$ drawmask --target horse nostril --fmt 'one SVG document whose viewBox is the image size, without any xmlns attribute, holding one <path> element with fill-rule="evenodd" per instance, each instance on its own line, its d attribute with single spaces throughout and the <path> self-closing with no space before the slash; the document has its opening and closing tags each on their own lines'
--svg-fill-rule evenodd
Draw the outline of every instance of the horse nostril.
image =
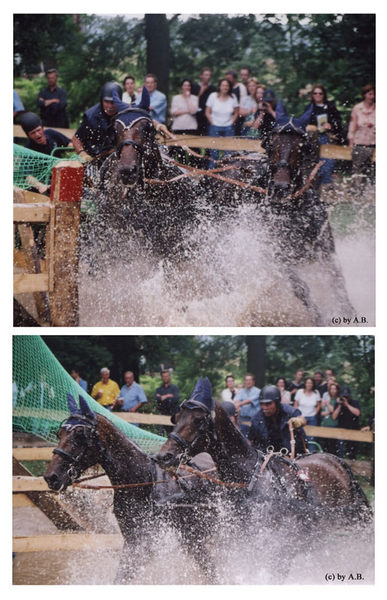
<svg viewBox="0 0 387 600">
<path fill-rule="evenodd" d="M 43 475 L 43 476 L 47 484 L 50 488 L 51 489 L 57 489 L 60 487 L 59 480 L 58 476 L 54 473 L 48 475 L 46 474 Z"/>
</svg>

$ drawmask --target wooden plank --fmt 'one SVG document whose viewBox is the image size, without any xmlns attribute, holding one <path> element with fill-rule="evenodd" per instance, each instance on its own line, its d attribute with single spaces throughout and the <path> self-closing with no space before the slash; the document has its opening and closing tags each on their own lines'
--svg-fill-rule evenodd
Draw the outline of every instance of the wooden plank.
<svg viewBox="0 0 387 600">
<path fill-rule="evenodd" d="M 39 477 L 16 475 L 18 476 L 13 476 L 13 486 L 12 490 L 14 493 L 23 492 L 29 492 L 33 491 L 44 492 L 50 492 L 48 486 L 43 477 Z"/>
<path fill-rule="evenodd" d="M 131 423 L 136 423 L 149 425 L 153 424 L 168 425 L 172 425 L 170 418 L 170 416 L 151 414 L 144 413 L 118 412 L 114 412 L 115 415 L 121 418 L 125 421 Z"/>
<path fill-rule="evenodd" d="M 31 225 L 26 223 L 18 223 L 17 228 L 25 255 L 27 267 L 27 273 L 31 274 L 33 273 L 37 274 L 41 273 L 39 252 L 36 245 L 33 231 Z M 47 321 L 48 313 L 48 299 L 46 294 L 44 294 L 44 290 L 37 290 L 33 289 L 33 298 L 39 320 Z M 14 291 L 14 295 L 18 292 Z"/>
<path fill-rule="evenodd" d="M 27 138 L 27 136 L 20 125 L 13 125 L 13 137 L 22 139 Z M 59 132 L 68 137 L 71 139 L 75 133 L 76 129 L 60 128 L 56 128 L 50 127 L 50 129 L 54 129 Z"/>
<path fill-rule="evenodd" d="M 44 460 L 51 460 L 52 456 L 52 452 L 54 448 L 54 446 L 50 447 L 24 448 L 13 448 L 12 455 L 19 461 Z"/>
<path fill-rule="evenodd" d="M 176 140 L 166 140 L 165 144 L 169 146 L 182 146 L 186 145 L 192 148 L 200 148 L 226 150 L 257 152 L 263 153 L 264 151 L 260 140 L 256 139 L 225 137 L 193 136 L 175 135 Z"/>
<path fill-rule="evenodd" d="M 33 501 L 29 498 L 27 494 L 19 493 L 17 494 L 13 494 L 12 498 L 13 500 L 13 508 L 24 508 L 26 507 L 31 508 L 35 507 L 35 505 Z"/>
<path fill-rule="evenodd" d="M 35 203 L 44 204 L 49 204 L 50 200 L 48 196 L 27 190 L 23 190 L 14 186 L 13 194 L 13 198 L 14 203 L 25 204 Z"/>
<path fill-rule="evenodd" d="M 13 285 L 14 295 L 19 294 L 35 292 L 43 292 L 48 291 L 48 273 L 32 274 L 25 274 L 14 274 L 14 287 Z"/>
<path fill-rule="evenodd" d="M 48 205 L 39 204 L 33 203 L 35 204 L 13 204 L 13 221 L 21 223 L 45 223 L 49 221 L 50 217 L 50 206 Z"/>
<path fill-rule="evenodd" d="M 18 408 L 17 406 L 13 408 L 13 417 L 33 417 L 52 420 L 60 421 L 60 422 L 67 418 L 69 414 L 68 410 L 57 410 L 45 409 L 29 407 L 27 408 L 23 406 Z"/>
<path fill-rule="evenodd" d="M 13 498 L 25 497 L 44 513 L 58 529 L 63 530 L 83 531 L 86 528 L 82 519 L 79 515 L 75 515 L 71 513 L 60 499 L 54 494 L 46 492 L 40 492 L 32 491 L 25 494 L 13 494 Z M 12 458 L 13 468 L 13 475 L 31 479 L 31 474 L 25 466 L 20 464 L 15 457 Z M 23 498 L 20 502 L 26 501 Z"/>
<path fill-rule="evenodd" d="M 374 437 L 372 432 L 365 432 L 357 430 L 353 430 L 341 428 L 331 427 L 325 427 L 311 426 L 310 425 L 303 427 L 307 435 L 312 436 L 323 438 L 338 439 L 361 442 L 370 443 L 374 443 Z"/>
<path fill-rule="evenodd" d="M 47 535 L 24 537 L 13 537 L 13 552 L 31 552 L 54 551 L 69 551 L 73 550 L 80 551 L 87 551 L 97 549 L 121 549 L 123 546 L 123 537 L 119 534 L 90 534 L 85 533 L 81 534 L 69 534 Z"/>
</svg>

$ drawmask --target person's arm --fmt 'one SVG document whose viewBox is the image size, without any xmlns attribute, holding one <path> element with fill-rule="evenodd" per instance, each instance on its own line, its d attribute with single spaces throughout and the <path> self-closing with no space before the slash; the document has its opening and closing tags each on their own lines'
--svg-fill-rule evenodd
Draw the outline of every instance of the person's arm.
<svg viewBox="0 0 387 600">
<path fill-rule="evenodd" d="M 165 121 L 165 115 L 167 106 L 167 102 L 166 97 L 165 95 L 160 93 L 160 94 L 155 95 L 152 100 L 152 105 L 150 108 L 157 116 L 158 114 L 158 118 L 162 117 Z"/>
<path fill-rule="evenodd" d="M 79 156 L 82 162 L 89 162 L 95 158 L 88 154 L 84 148 L 82 141 L 75 135 L 74 135 L 70 143 L 69 142 L 69 146 L 73 146 L 75 151 Z"/>
<path fill-rule="evenodd" d="M 213 125 L 212 115 L 212 111 L 210 106 L 206 106 L 205 113 L 205 115 L 210 124 Z"/>
<path fill-rule="evenodd" d="M 335 406 L 332 414 L 332 418 L 335 420 L 337 419 L 340 413 L 342 407 L 342 403 L 337 402 Z"/>
<path fill-rule="evenodd" d="M 354 138 L 356 130 L 357 132 L 358 126 L 358 119 L 356 107 L 354 107 L 351 113 L 350 121 L 348 131 L 347 137 L 349 142 L 349 145 L 352 149 L 354 142 Z"/>
<path fill-rule="evenodd" d="M 239 106 L 236 106 L 233 110 L 232 124 L 234 125 L 238 118 L 239 114 Z"/>
<path fill-rule="evenodd" d="M 343 404 L 353 415 L 357 417 L 360 416 L 360 409 L 356 407 L 351 405 L 347 399 L 343 399 Z"/>
</svg>

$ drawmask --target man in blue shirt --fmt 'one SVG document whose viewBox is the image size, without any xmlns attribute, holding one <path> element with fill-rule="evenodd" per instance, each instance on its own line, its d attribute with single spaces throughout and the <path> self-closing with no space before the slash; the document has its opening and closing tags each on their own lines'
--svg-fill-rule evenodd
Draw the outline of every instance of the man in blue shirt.
<svg viewBox="0 0 387 600">
<path fill-rule="evenodd" d="M 153 74 L 150 73 L 145 76 L 145 85 L 150 95 L 150 106 L 149 108 L 151 117 L 156 120 L 160 123 L 165 123 L 166 119 L 167 98 L 164 94 L 157 89 L 157 77 Z"/>
<path fill-rule="evenodd" d="M 247 373 L 245 376 L 244 381 L 245 387 L 237 393 L 237 395 L 234 401 L 235 406 L 238 413 L 239 428 L 242 434 L 247 437 L 249 433 L 251 421 L 253 417 L 260 408 L 259 399 L 260 389 L 254 385 L 255 383 L 255 378 L 253 374 Z"/>
<path fill-rule="evenodd" d="M 147 402 L 147 399 L 143 390 L 139 384 L 134 381 L 134 374 L 130 371 L 126 371 L 124 374 L 125 385 L 121 388 L 119 398 L 114 402 L 113 410 L 119 409 L 117 410 L 128 412 L 135 412 L 139 409 L 141 405 Z M 133 425 L 139 425 L 134 423 L 133 423 Z"/>
</svg>

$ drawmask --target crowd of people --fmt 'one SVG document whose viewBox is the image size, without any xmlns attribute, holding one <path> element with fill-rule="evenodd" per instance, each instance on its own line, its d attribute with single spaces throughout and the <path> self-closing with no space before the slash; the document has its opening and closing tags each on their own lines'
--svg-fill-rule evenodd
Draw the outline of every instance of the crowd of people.
<svg viewBox="0 0 387 600">
<path fill-rule="evenodd" d="M 206 135 L 213 137 L 241 136 L 265 139 L 272 129 L 275 122 L 277 100 L 275 91 L 269 88 L 250 72 L 249 67 L 242 67 L 239 72 L 231 68 L 216 83 L 212 81 L 212 69 L 204 66 L 201 70 L 197 83 L 187 77 L 182 80 L 180 93 L 173 96 L 169 110 L 166 95 L 159 90 L 157 76 L 151 73 L 146 74 L 143 83 L 138 86 L 133 75 L 126 75 L 121 85 L 115 83 L 121 100 L 130 105 L 138 103 L 144 87 L 148 90 L 150 100 L 149 112 L 157 129 L 161 130 L 167 137 L 175 134 Z M 92 158 L 109 148 L 109 127 L 117 110 L 110 92 L 106 94 L 102 86 L 98 103 L 86 111 L 83 121 L 72 140 L 50 128 L 68 127 L 66 91 L 57 85 L 58 73 L 55 68 L 46 71 L 47 86 L 40 91 L 37 98 L 40 117 L 35 113 L 26 112 L 16 92 L 14 90 L 14 115 L 20 115 L 20 122 L 28 138 L 28 147 L 49 154 L 55 146 L 72 146 L 85 159 Z M 362 88 L 362 102 L 354 105 L 347 132 L 343 127 L 341 115 L 334 102 L 329 100 L 326 88 L 320 83 L 311 88 L 308 107 L 312 104 L 313 108 L 307 130 L 319 144 L 343 144 L 347 141 L 352 150 L 353 171 L 358 183 L 367 178 L 374 182 L 375 118 L 375 86 L 369 83 Z M 325 158 L 319 175 L 322 184 L 331 184 L 335 159 Z M 84 134 L 86 130 L 98 131 L 98 135 L 91 136 L 91 141 Z M 218 151 L 214 149 L 209 152 L 212 162 L 218 157 Z"/>
<path fill-rule="evenodd" d="M 284 447 L 291 451 L 290 442 L 289 422 L 296 431 L 296 450 L 301 453 L 307 450 L 313 452 L 321 450 L 335 454 L 340 457 L 347 455 L 351 458 L 356 457 L 356 443 L 328 437 L 306 436 L 303 427 L 307 425 L 354 430 L 360 429 L 360 421 L 361 407 L 359 402 L 353 398 L 349 387 L 339 382 L 332 368 L 326 368 L 325 371 L 317 370 L 311 375 L 305 373 L 303 369 L 298 369 L 289 383 L 284 377 L 278 377 L 274 384 L 265 385 L 262 389 L 256 386 L 254 374 L 246 373 L 243 382 L 238 383 L 232 374 L 228 374 L 225 379 L 225 388 L 218 393 L 221 405 L 235 425 L 251 444 L 263 451 L 272 445 L 276 452 Z M 126 371 L 123 375 L 124 385 L 120 388 L 118 384 L 110 378 L 110 370 L 106 366 L 100 370 L 100 380 L 92 386 L 91 396 L 109 411 L 138 412 L 148 400 L 142 386 L 135 381 L 133 371 Z M 160 372 L 160 384 L 155 391 L 153 400 L 159 414 L 171 417 L 179 412 L 180 402 L 178 386 L 171 381 L 171 370 L 165 369 Z M 74 367 L 71 371 L 71 376 L 87 392 L 87 383 L 80 377 L 79 370 Z M 158 426 L 159 435 L 168 434 L 172 429 L 172 425 Z M 369 423 L 364 429 L 373 429 L 373 415 L 370 415 Z"/>
</svg>

